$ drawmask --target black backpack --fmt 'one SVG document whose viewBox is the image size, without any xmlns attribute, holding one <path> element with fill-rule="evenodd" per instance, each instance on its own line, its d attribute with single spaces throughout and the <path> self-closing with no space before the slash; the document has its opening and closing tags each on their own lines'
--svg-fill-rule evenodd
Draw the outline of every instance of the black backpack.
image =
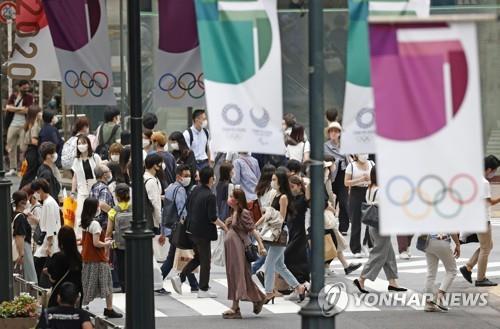
<svg viewBox="0 0 500 329">
<path fill-rule="evenodd" d="M 99 144 L 95 151 L 100 157 L 103 160 L 108 160 L 109 154 L 109 150 L 111 143 L 114 139 L 117 131 L 119 127 L 119 125 L 115 125 L 112 130 L 110 136 L 106 142 L 104 144 L 103 135 L 103 130 L 104 124 L 100 126 L 99 139 Z"/>
<path fill-rule="evenodd" d="M 188 132 L 190 137 L 190 148 L 192 147 L 193 141 L 193 137 L 194 139 L 193 133 L 190 126 L 190 128 L 187 129 Z M 202 128 L 207 138 L 207 144 L 205 149 L 208 150 L 208 146 L 209 134 L 208 130 L 206 128 Z"/>
<path fill-rule="evenodd" d="M 178 211 L 177 206 L 175 201 L 178 190 L 184 187 L 180 186 L 174 190 L 173 199 L 171 200 L 165 198 L 165 204 L 162 215 L 162 226 L 169 228 L 173 228 L 177 222 L 181 219 L 180 215 L 186 207 L 186 202 L 180 212 Z"/>
</svg>

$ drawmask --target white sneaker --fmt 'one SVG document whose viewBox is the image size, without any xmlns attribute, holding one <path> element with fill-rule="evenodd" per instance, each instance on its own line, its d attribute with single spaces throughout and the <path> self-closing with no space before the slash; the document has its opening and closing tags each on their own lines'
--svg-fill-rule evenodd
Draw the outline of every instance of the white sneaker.
<svg viewBox="0 0 500 329">
<path fill-rule="evenodd" d="M 289 295 L 284 297 L 285 300 L 290 301 L 300 301 L 300 299 L 299 295 L 296 291 L 292 291 L 294 292 Z"/>
<path fill-rule="evenodd" d="M 370 251 L 368 247 L 364 246 L 363 245 L 361 254 L 365 257 L 369 257 L 369 255 Z"/>
<path fill-rule="evenodd" d="M 15 169 L 10 169 L 6 174 L 5 172 L 5 176 L 8 177 L 12 177 L 17 175 L 17 173 Z"/>
<path fill-rule="evenodd" d="M 404 251 L 405 252 L 401 252 L 399 256 L 400 259 L 402 260 L 406 260 L 410 259 L 410 254 L 409 256 L 408 252 Z"/>
<path fill-rule="evenodd" d="M 329 268 L 325 268 L 325 276 L 328 277 L 335 276 L 336 274 L 333 270 Z"/>
<path fill-rule="evenodd" d="M 177 293 L 180 295 L 182 295 L 182 282 L 179 276 L 175 276 L 177 277 L 171 278 L 171 280 L 172 286 L 176 292 Z"/>
<path fill-rule="evenodd" d="M 198 293 L 197 297 L 200 298 L 217 298 L 217 294 L 212 292 L 208 291 L 199 290 Z"/>
<path fill-rule="evenodd" d="M 355 253 L 353 256 L 358 259 L 363 258 L 363 257 L 362 253 Z"/>
</svg>

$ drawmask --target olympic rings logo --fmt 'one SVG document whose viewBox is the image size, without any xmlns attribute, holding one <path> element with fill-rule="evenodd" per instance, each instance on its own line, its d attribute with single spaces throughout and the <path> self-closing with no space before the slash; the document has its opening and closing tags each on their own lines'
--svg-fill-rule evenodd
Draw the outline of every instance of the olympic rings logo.
<svg viewBox="0 0 500 329">
<path fill-rule="evenodd" d="M 95 97 L 101 97 L 103 94 L 105 89 L 107 89 L 110 81 L 107 75 L 103 71 L 98 71 L 92 74 L 86 71 L 81 71 L 79 75 L 75 70 L 69 70 L 65 72 L 64 78 L 65 82 L 68 87 L 74 90 L 75 95 L 81 97 L 86 97 L 89 93 Z"/>
<path fill-rule="evenodd" d="M 356 120 L 357 123 L 360 128 L 365 129 L 371 128 L 375 123 L 374 109 L 369 107 L 364 107 L 366 108 L 363 108 L 357 113 Z"/>
<path fill-rule="evenodd" d="M 159 78 L 158 84 L 158 88 L 164 92 L 166 92 L 171 99 L 178 100 L 183 98 L 187 95 L 194 99 L 199 99 L 205 96 L 205 88 L 203 78 L 203 73 L 201 73 L 196 77 L 194 73 L 189 72 L 185 72 L 177 78 L 174 74 L 170 73 L 166 73 Z M 194 93 L 197 88 L 198 92 Z"/>
<path fill-rule="evenodd" d="M 416 220 L 421 220 L 427 218 L 431 213 L 433 209 L 437 215 L 445 219 L 452 219 L 457 217 L 462 210 L 463 206 L 471 203 L 475 201 L 478 194 L 478 185 L 475 179 L 471 176 L 464 173 L 453 176 L 448 184 L 439 176 L 431 174 L 422 177 L 415 186 L 412 180 L 405 176 L 400 175 L 392 177 L 387 184 L 386 195 L 389 202 L 396 206 L 401 207 L 404 213 L 410 218 Z M 414 205 L 420 203 L 424 207 L 416 212 Z M 403 190 L 404 192 L 397 195 L 395 190 L 399 186 L 399 191 Z M 460 192 L 456 186 L 460 184 L 461 186 Z M 452 202 L 444 203 L 448 200 Z"/>
<path fill-rule="evenodd" d="M 238 105 L 230 103 L 224 106 L 222 110 L 222 118 L 227 124 L 232 126 L 236 126 L 242 123 L 244 117 L 244 113 Z M 250 117 L 252 121 L 257 127 L 262 129 L 267 127 L 270 120 L 270 116 L 268 111 L 265 108 L 261 107 L 262 116 L 257 117 L 253 108 L 250 109 Z"/>
</svg>

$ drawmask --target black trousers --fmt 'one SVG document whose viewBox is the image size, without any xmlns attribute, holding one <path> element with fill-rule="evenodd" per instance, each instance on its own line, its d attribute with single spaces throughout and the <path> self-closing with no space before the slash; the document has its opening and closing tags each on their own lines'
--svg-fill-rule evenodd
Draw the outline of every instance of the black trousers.
<svg viewBox="0 0 500 329">
<path fill-rule="evenodd" d="M 209 239 L 199 238 L 192 236 L 191 235 L 191 239 L 193 243 L 194 257 L 189 263 L 185 266 L 180 275 L 181 281 L 184 282 L 188 274 L 192 273 L 200 265 L 199 284 L 199 289 L 205 291 L 209 290 L 209 286 L 211 263 L 211 242 Z"/>
<path fill-rule="evenodd" d="M 25 155 L 28 165 L 27 170 L 20 183 L 20 188 L 21 188 L 30 183 L 37 177 L 37 172 L 41 162 L 39 153 L 38 148 L 34 145 L 28 145 L 27 151 L 26 151 Z"/>
<path fill-rule="evenodd" d="M 34 256 L 34 260 L 35 270 L 37 274 L 38 282 L 39 286 L 46 289 L 51 288 L 51 284 L 49 279 L 47 275 L 43 274 L 43 268 L 46 267 L 47 263 L 50 259 L 47 257 L 43 257 L 39 258 Z"/>
<path fill-rule="evenodd" d="M 119 284 L 124 294 L 126 292 L 125 279 L 125 250 L 118 249 L 114 249 L 114 254 L 115 258 L 114 263 L 114 270 L 117 272 Z"/>
<path fill-rule="evenodd" d="M 332 191 L 336 196 L 336 201 L 339 206 L 339 232 L 347 232 L 349 228 L 348 197 L 348 191 L 344 183 L 345 174 L 345 170 L 339 170 L 335 180 L 332 184 Z"/>
<path fill-rule="evenodd" d="M 361 231 L 362 227 L 361 218 L 361 207 L 362 203 L 366 201 L 366 187 L 351 187 L 349 198 L 349 213 L 351 221 L 351 227 L 350 248 L 353 254 L 361 252 Z M 363 245 L 367 245 L 370 247 L 373 245 L 369 236 L 368 230 L 365 230 Z"/>
</svg>

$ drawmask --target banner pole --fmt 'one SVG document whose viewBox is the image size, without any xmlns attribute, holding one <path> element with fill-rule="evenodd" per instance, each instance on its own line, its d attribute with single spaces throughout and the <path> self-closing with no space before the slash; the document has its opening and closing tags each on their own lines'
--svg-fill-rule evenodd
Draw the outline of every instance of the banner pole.
<svg viewBox="0 0 500 329">
<path fill-rule="evenodd" d="M 44 91 L 43 89 L 44 85 L 43 81 L 39 81 L 39 106 L 42 110 L 43 108 L 43 95 Z"/>
<path fill-rule="evenodd" d="M 7 42 L 8 52 L 7 56 L 8 58 L 11 56 L 12 52 L 13 45 L 12 34 L 12 26 L 13 22 L 12 19 L 8 19 L 7 22 Z M 9 76 L 8 79 L 8 93 L 10 96 L 13 92 L 13 87 L 12 80 Z"/>
</svg>

